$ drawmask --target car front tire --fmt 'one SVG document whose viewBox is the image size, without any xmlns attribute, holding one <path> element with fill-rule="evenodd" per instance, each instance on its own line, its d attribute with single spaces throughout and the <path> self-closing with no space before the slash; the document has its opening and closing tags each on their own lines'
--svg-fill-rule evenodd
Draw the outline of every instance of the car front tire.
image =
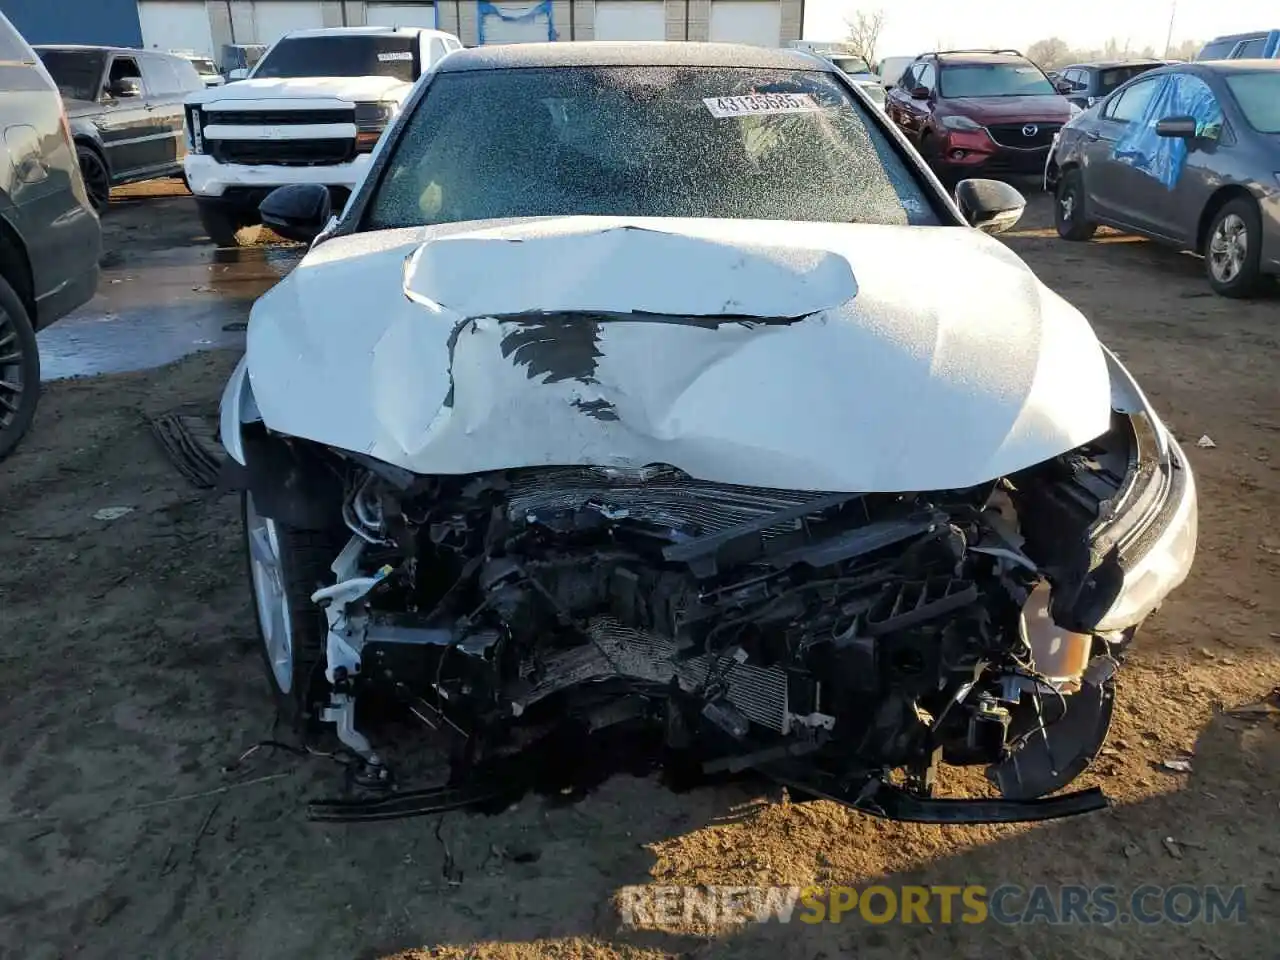
<svg viewBox="0 0 1280 960">
<path fill-rule="evenodd" d="M 1055 226 L 1060 237 L 1065 240 L 1081 242 L 1091 239 L 1098 229 L 1097 223 L 1087 219 L 1087 206 L 1083 178 L 1078 169 L 1070 169 L 1060 175 L 1055 194 Z"/>
<path fill-rule="evenodd" d="M 279 707 L 281 718 L 298 730 L 326 703 L 329 687 L 325 676 L 327 625 L 323 612 L 310 598 L 315 590 L 334 581 L 331 565 L 340 545 L 328 533 L 295 529 L 259 513 L 251 492 L 242 493 L 242 513 L 246 557 L 264 672 Z"/>
<path fill-rule="evenodd" d="M 21 299 L 6 281 L 0 276 L 0 460 L 12 451 L 30 427 L 38 403 L 40 387 L 40 364 L 37 343 L 32 322 Z"/>
<path fill-rule="evenodd" d="M 201 224 L 210 240 L 218 247 L 235 247 L 239 245 L 238 230 L 245 225 L 225 203 L 197 199 L 197 210 Z"/>
<path fill-rule="evenodd" d="M 1265 278 L 1261 270 L 1262 224 L 1257 203 L 1251 198 L 1239 197 L 1224 204 L 1213 217 L 1206 235 L 1203 252 L 1209 281 L 1216 294 L 1231 298 L 1247 298 L 1256 295 L 1262 288 Z"/>
<path fill-rule="evenodd" d="M 103 159 L 93 148 L 78 144 L 76 150 L 79 167 L 89 200 L 95 211 L 101 216 L 108 208 L 110 201 L 110 174 Z"/>
</svg>

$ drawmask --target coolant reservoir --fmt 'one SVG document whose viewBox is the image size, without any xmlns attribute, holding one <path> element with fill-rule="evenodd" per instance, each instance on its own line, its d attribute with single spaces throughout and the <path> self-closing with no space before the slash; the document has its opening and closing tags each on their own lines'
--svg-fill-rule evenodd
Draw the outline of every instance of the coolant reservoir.
<svg viewBox="0 0 1280 960">
<path fill-rule="evenodd" d="M 1079 681 L 1087 665 L 1093 640 L 1089 635 L 1071 632 L 1059 626 L 1052 620 L 1049 609 L 1051 588 L 1047 581 L 1041 581 L 1031 592 L 1023 608 L 1020 619 L 1020 630 L 1032 653 L 1035 669 L 1063 692 L 1073 692 L 1079 688 Z"/>
</svg>

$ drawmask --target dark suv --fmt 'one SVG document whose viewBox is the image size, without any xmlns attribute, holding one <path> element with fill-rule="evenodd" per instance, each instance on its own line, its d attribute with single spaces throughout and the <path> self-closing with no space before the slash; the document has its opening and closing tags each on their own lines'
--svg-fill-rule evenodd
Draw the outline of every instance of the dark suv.
<svg viewBox="0 0 1280 960">
<path fill-rule="evenodd" d="M 1134 77 L 1165 65 L 1165 61 L 1153 59 L 1136 59 L 1132 60 L 1096 62 L 1070 65 L 1059 71 L 1063 92 L 1067 99 L 1082 110 L 1089 108 Z"/>
<path fill-rule="evenodd" d="M 1069 103 L 1039 67 L 1015 50 L 930 52 L 917 57 L 887 97 L 886 111 L 939 175 L 946 180 L 1004 174 L 1040 174 L 1056 133 L 1080 109 Z"/>
<path fill-rule="evenodd" d="M 91 207 L 79 172 L 63 106 L 54 83 L 30 47 L 0 13 L 0 128 L 5 133 L 0 142 L 0 459 L 22 438 L 34 416 L 40 388 L 40 365 L 35 332 L 88 301 L 96 290 L 101 242 L 100 224 Z"/>
<path fill-rule="evenodd" d="M 36 51 L 64 97 L 83 177 L 92 202 L 99 213 L 106 208 L 112 186 L 160 177 L 181 176 L 185 149 L 183 101 L 189 93 L 206 88 L 203 80 L 187 57 L 137 49 L 84 46 L 36 46 Z"/>
</svg>

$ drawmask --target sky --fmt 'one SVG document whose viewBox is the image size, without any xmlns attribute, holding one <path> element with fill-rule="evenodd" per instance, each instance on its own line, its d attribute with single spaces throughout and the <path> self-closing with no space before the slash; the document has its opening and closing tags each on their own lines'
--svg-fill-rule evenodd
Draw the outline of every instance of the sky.
<svg viewBox="0 0 1280 960">
<path fill-rule="evenodd" d="M 934 48 L 1011 46 L 1023 50 L 1037 40 L 1057 35 L 1071 47 L 1101 48 L 1111 36 L 1137 50 L 1149 45 L 1162 54 L 1169 28 L 1170 12 L 1174 10 L 1173 41 L 1206 40 L 1217 35 L 1259 29 L 1280 28 L 1280 12 L 1273 0 L 1074 0 L 1063 3 L 1026 0 L 914 0 L 907 3 L 896 3 L 891 0 L 805 0 L 804 39 L 833 40 L 845 37 L 844 21 L 859 11 L 884 10 L 884 24 L 876 53 L 880 57 L 916 54 Z"/>
</svg>

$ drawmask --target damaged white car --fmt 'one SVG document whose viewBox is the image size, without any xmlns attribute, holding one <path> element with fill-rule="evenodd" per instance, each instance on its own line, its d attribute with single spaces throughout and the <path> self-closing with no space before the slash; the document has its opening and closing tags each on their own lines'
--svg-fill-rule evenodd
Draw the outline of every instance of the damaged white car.
<svg viewBox="0 0 1280 960">
<path fill-rule="evenodd" d="M 1115 670 L 1139 623 L 1187 576 L 1196 547 L 1196 494 L 1188 461 L 1132 379 L 1079 314 L 992 236 L 1018 220 L 1023 198 L 999 182 L 963 181 L 952 200 L 874 105 L 834 68 L 798 53 L 726 45 L 577 43 L 463 50 L 419 83 L 345 210 L 334 220 L 322 186 L 285 186 L 262 203 L 264 222 L 314 246 L 293 273 L 254 305 L 244 357 L 223 395 L 221 434 L 243 502 L 249 564 L 270 684 L 293 717 L 329 723 L 358 762 L 356 794 L 312 805 L 316 818 L 371 819 L 447 809 L 517 788 L 514 762 L 626 731 L 705 772 L 749 770 L 878 815 L 941 823 L 1041 819 L 1094 810 L 1107 802 L 1096 789 L 1059 794 L 1099 752 L 1113 715 Z M 425 736 L 448 747 L 454 775 L 446 789 L 411 790 L 402 781 Z M 935 788 L 939 764 L 984 765 L 994 786 L 989 799 L 941 799 Z"/>
</svg>

